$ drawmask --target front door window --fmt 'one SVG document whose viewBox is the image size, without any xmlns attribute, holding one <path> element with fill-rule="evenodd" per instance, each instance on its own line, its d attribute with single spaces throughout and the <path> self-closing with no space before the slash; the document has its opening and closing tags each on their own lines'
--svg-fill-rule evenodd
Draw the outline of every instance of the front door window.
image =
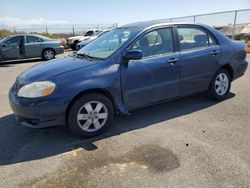
<svg viewBox="0 0 250 188">
<path fill-rule="evenodd" d="M 150 32 L 146 34 L 142 37 L 135 43 L 132 45 L 132 49 L 141 50 L 143 54 L 143 58 L 153 56 L 157 56 L 169 53 L 172 53 L 174 50 L 173 46 L 173 42 L 172 29 L 170 28 L 161 28 L 163 29 L 158 29 Z"/>
</svg>

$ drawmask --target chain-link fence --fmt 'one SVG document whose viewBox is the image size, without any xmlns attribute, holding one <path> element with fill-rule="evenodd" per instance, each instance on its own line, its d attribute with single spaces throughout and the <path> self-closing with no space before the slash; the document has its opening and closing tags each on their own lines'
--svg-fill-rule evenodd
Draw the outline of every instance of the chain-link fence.
<svg viewBox="0 0 250 188">
<path fill-rule="evenodd" d="M 182 17 L 171 18 L 159 20 L 153 20 L 156 22 L 184 22 L 201 23 L 209 25 L 219 30 L 229 37 L 236 38 L 240 36 L 244 36 L 249 37 L 250 35 L 250 9 L 244 9 L 242 10 L 238 10 L 222 12 L 218 12 L 214 13 L 206 14 L 195 15 Z"/>
<path fill-rule="evenodd" d="M 206 14 L 195 15 L 182 17 L 171 18 L 159 20 L 152 20 L 158 22 L 184 22 L 203 23 L 214 27 L 222 32 L 226 35 L 233 38 L 242 37 L 242 36 L 250 38 L 250 9 L 245 9 L 241 10 L 221 12 Z M 21 25 L 14 26 L 10 26 L 0 27 L 0 28 L 9 30 L 13 32 L 35 32 L 39 33 L 43 32 L 48 33 L 55 33 L 72 34 L 74 35 L 79 34 L 86 30 L 91 29 L 108 29 L 118 27 L 117 23 L 112 24 L 90 24 L 58 25 L 39 25 L 19 26 Z"/>
<path fill-rule="evenodd" d="M 117 22 L 112 24 L 80 24 L 68 25 L 70 24 L 62 25 L 27 25 L 7 26 L 3 26 L 0 28 L 8 30 L 12 32 L 19 33 L 25 32 L 26 33 L 47 33 L 54 34 L 52 33 L 63 34 L 70 34 L 75 35 L 80 34 L 89 29 L 100 29 L 102 30 L 114 28 L 118 26 Z"/>
</svg>

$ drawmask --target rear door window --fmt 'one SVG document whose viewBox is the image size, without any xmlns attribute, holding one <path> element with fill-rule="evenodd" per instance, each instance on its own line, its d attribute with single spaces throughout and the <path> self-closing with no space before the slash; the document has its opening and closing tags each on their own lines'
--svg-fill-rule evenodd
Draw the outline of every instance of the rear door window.
<svg viewBox="0 0 250 188">
<path fill-rule="evenodd" d="M 26 43 L 31 43 L 44 42 L 44 40 L 38 37 L 34 36 L 26 36 Z"/>
<path fill-rule="evenodd" d="M 200 48 L 206 47 L 212 45 L 217 45 L 217 43 L 215 39 L 207 32 L 202 29 L 195 27 L 188 27 L 180 26 L 182 27 L 177 27 L 178 32 L 180 41 L 180 46 L 181 50 L 186 50 Z"/>
<path fill-rule="evenodd" d="M 208 34 L 209 40 L 209 45 L 211 46 L 218 45 L 218 43 L 216 39 L 210 34 Z"/>
</svg>

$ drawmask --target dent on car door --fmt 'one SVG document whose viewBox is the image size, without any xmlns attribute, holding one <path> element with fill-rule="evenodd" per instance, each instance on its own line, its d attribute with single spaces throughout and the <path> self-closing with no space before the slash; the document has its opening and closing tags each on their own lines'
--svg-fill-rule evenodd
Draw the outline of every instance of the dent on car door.
<svg viewBox="0 0 250 188">
<path fill-rule="evenodd" d="M 123 95 L 125 103 L 128 109 L 132 109 L 155 102 L 172 98 L 178 96 L 179 91 L 179 79 L 180 73 L 179 54 L 175 52 L 174 48 L 173 39 L 173 35 L 172 28 L 162 28 L 150 32 L 146 34 L 140 38 L 132 45 L 131 45 L 127 51 L 131 50 L 141 50 L 143 54 L 142 60 L 131 60 L 126 64 L 122 65 L 122 83 Z"/>
<path fill-rule="evenodd" d="M 26 56 L 29 58 L 36 57 L 40 57 L 42 52 L 43 44 L 44 40 L 36 36 L 31 36 L 27 35 L 26 37 L 25 50 Z"/>
<path fill-rule="evenodd" d="M 194 26 L 178 26 L 177 28 L 179 36 L 180 42 L 180 52 L 181 66 L 182 66 L 181 70 L 180 91 L 180 95 L 184 95 L 208 89 L 208 86 L 217 68 L 220 57 L 220 51 L 221 53 L 220 47 L 217 41 L 212 34 L 205 30 L 205 29 Z"/>
<path fill-rule="evenodd" d="M 20 36 L 17 36 L 13 37 L 4 42 L 4 44 L 2 44 L 1 48 L 1 52 L 2 60 L 14 59 L 18 59 L 19 57 L 19 46 L 21 37 Z"/>
</svg>

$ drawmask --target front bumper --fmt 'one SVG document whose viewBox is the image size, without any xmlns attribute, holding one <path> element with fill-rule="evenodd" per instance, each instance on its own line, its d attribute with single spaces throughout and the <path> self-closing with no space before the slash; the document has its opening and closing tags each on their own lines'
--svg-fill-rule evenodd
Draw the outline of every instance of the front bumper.
<svg viewBox="0 0 250 188">
<path fill-rule="evenodd" d="M 14 90 L 13 86 L 9 92 L 9 100 L 10 106 L 16 117 L 17 121 L 21 123 L 23 125 L 34 128 L 40 128 L 53 126 L 60 125 L 64 125 L 65 123 L 65 114 L 68 102 L 68 100 L 64 98 L 55 99 L 41 98 L 33 99 L 29 99 L 21 98 L 16 95 Z"/>
</svg>

